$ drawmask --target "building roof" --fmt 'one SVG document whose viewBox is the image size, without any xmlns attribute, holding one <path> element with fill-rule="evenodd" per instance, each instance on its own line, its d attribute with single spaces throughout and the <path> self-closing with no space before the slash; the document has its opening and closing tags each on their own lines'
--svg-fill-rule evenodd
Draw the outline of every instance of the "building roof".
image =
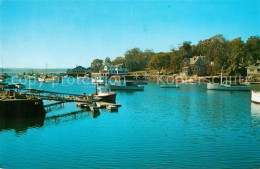
<svg viewBox="0 0 260 169">
<path fill-rule="evenodd" d="M 195 56 L 186 60 L 190 61 L 189 62 L 189 64 L 195 64 L 200 58 L 204 63 L 206 56 Z"/>
</svg>

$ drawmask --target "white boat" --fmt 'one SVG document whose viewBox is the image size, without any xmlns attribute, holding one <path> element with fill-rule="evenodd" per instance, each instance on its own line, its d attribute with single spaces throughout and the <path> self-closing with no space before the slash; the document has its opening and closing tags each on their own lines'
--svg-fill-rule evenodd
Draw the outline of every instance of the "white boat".
<svg viewBox="0 0 260 169">
<path fill-rule="evenodd" d="M 251 102 L 253 103 L 260 104 L 260 91 L 258 91 L 252 90 L 251 95 Z"/>
<path fill-rule="evenodd" d="M 250 86 L 242 85 L 236 85 L 224 84 L 212 83 L 208 83 L 207 85 L 207 89 L 210 90 L 216 90 L 231 91 L 250 91 L 251 89 L 251 87 Z"/>
<path fill-rule="evenodd" d="M 92 78 L 92 83 L 94 84 L 98 83 L 99 84 L 104 84 L 105 82 L 105 77 L 94 77 L 96 78 Z"/>
<path fill-rule="evenodd" d="M 38 80 L 39 82 L 48 83 L 60 83 L 61 82 L 61 78 L 57 76 L 49 77 L 50 76 L 45 76 L 43 77 L 39 77 Z"/>
<path fill-rule="evenodd" d="M 125 81 L 119 81 L 115 82 L 115 84 L 109 84 L 108 87 L 112 90 L 131 90 L 138 91 L 142 91 L 144 90 L 144 86 L 138 85 L 133 82 Z"/>
<path fill-rule="evenodd" d="M 177 85 L 160 85 L 160 88 L 178 88 L 180 87 L 176 84 Z"/>
<path fill-rule="evenodd" d="M 207 83 L 207 89 L 210 90 L 215 90 L 230 91 L 250 91 L 251 89 L 251 87 L 247 85 L 237 84 L 232 84 L 231 79 L 229 83 L 226 79 L 225 83 L 223 83 L 223 75 L 221 71 L 221 80 L 220 78 L 221 82 L 219 83 Z M 223 72 L 223 67 L 222 70 Z"/>
</svg>

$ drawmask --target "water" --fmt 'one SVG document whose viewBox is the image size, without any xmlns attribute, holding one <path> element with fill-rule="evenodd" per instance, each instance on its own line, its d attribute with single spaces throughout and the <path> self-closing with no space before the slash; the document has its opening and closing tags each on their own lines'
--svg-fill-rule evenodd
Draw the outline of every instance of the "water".
<svg viewBox="0 0 260 169">
<path fill-rule="evenodd" d="M 93 168 L 217 168 L 260 168 L 260 105 L 250 104 L 250 92 L 231 92 L 207 91 L 205 85 L 183 85 L 178 89 L 172 89 L 160 88 L 155 82 L 145 86 L 145 92 L 117 92 L 117 100 L 122 106 L 117 113 L 111 113 L 103 109 L 99 116 L 95 117 L 87 111 L 80 111 L 73 102 L 62 105 L 58 105 L 49 110 L 45 118 L 28 122 L 18 121 L 10 123 L 8 128 L 0 129 L 0 167 L 5 168 Z M 56 84 L 53 89 L 52 84 L 42 84 L 41 89 L 79 94 L 94 92 L 95 88 L 89 84 L 75 84 L 71 85 L 65 84 Z M 32 88 L 38 88 L 40 84 L 36 83 Z"/>
</svg>

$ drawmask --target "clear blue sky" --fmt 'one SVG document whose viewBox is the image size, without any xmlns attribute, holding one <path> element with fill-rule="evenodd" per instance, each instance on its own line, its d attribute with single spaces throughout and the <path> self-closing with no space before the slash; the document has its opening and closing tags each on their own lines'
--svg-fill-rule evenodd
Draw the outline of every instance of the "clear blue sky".
<svg viewBox="0 0 260 169">
<path fill-rule="evenodd" d="M 73 67 L 77 65 L 88 66 L 94 58 L 98 58 L 103 59 L 108 56 L 112 59 L 118 56 L 123 56 L 126 50 L 139 46 L 140 50 L 151 49 L 155 52 L 168 51 L 173 47 L 177 48 L 183 41 L 190 41 L 194 44 L 197 44 L 199 40 L 209 38 L 217 34 L 223 34 L 229 41 L 239 36 L 245 41 L 251 36 L 259 35 L 260 31 L 260 0 L 212 0 L 200 0 L 155 1 L 79 1 L 75 0 L 69 1 L 24 1 L 20 0 L 14 1 L 0 0 L 0 42 L 1 66 L 6 67 L 17 67 L 44 68 L 47 61 L 49 68 L 62 68 Z"/>
</svg>

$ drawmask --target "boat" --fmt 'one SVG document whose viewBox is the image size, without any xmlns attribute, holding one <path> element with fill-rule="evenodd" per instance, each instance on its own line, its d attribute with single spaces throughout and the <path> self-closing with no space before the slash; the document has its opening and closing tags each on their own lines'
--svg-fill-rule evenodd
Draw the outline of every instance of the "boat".
<svg viewBox="0 0 260 169">
<path fill-rule="evenodd" d="M 108 87 L 112 90 L 127 90 L 138 91 L 142 91 L 144 90 L 144 86 L 135 84 L 134 82 L 128 81 L 118 81 L 113 84 L 109 84 Z"/>
<path fill-rule="evenodd" d="M 25 89 L 26 86 L 23 84 L 18 83 L 14 85 L 17 87 L 15 88 L 21 89 Z"/>
<path fill-rule="evenodd" d="M 223 74 L 221 71 L 221 79 L 220 77 L 221 82 L 219 83 L 207 83 L 207 89 L 210 90 L 214 90 L 231 91 L 250 91 L 251 89 L 251 87 L 247 85 L 239 84 L 232 83 L 230 79 L 229 83 L 226 79 L 225 83 L 223 83 Z M 223 67 L 222 70 L 223 72 Z"/>
<path fill-rule="evenodd" d="M 96 78 L 92 78 L 92 83 L 94 84 L 98 83 L 96 84 L 105 84 L 105 77 L 94 77 Z"/>
<path fill-rule="evenodd" d="M 250 91 L 251 89 L 251 87 L 246 85 L 239 85 L 225 84 L 211 83 L 207 83 L 207 89 L 210 90 L 215 90 L 230 91 Z"/>
<path fill-rule="evenodd" d="M 98 92 L 96 90 L 96 94 L 94 95 L 95 99 L 101 98 L 99 99 L 103 101 L 106 102 L 111 103 L 115 103 L 116 101 L 116 94 L 115 92 L 111 92 L 111 89 L 106 87 L 99 87 Z"/>
<path fill-rule="evenodd" d="M 251 93 L 251 102 L 253 103 L 260 104 L 260 91 L 252 90 Z"/>
<path fill-rule="evenodd" d="M 117 112 L 118 111 L 118 107 L 115 105 L 107 105 L 106 108 L 107 110 L 113 112 Z"/>
<path fill-rule="evenodd" d="M 160 88 L 178 88 L 180 87 L 176 84 L 177 85 L 160 85 Z"/>
<path fill-rule="evenodd" d="M 47 76 L 39 77 L 38 80 L 39 82 L 48 83 L 61 83 L 62 79 L 58 76 L 49 76 L 45 75 Z"/>
</svg>

